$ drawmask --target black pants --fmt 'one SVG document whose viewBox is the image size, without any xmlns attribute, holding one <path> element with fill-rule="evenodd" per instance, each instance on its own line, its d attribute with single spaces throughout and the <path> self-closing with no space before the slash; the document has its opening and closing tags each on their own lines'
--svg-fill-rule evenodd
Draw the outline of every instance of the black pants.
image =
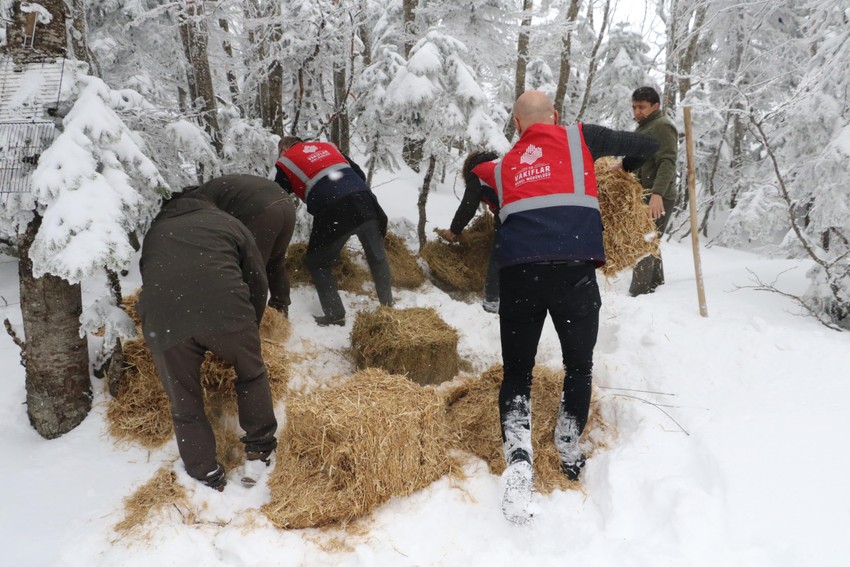
<svg viewBox="0 0 850 567">
<path fill-rule="evenodd" d="M 593 352 L 596 343 L 601 302 L 594 266 L 588 263 L 537 263 L 506 267 L 500 271 L 500 329 L 504 376 L 499 397 L 503 442 L 508 463 L 525 456 L 531 457 L 530 434 L 522 430 L 530 428 L 530 412 L 532 373 L 539 341 L 547 314 L 551 316 L 560 341 L 565 371 L 560 411 L 568 418 L 575 421 L 580 436 L 587 422 L 591 393 L 591 376 Z"/>
<path fill-rule="evenodd" d="M 328 242 L 323 238 L 315 238 L 312 234 L 306 255 L 305 262 L 311 274 L 324 314 L 333 319 L 342 319 L 345 315 L 345 309 L 339 294 L 337 283 L 331 269 L 337 260 L 343 247 L 351 236 L 356 235 L 363 247 L 381 305 L 392 305 L 391 275 L 378 220 L 372 219 L 361 224 L 352 230 Z"/>
<path fill-rule="evenodd" d="M 651 293 L 659 286 L 664 284 L 664 276 L 663 263 L 659 252 L 658 256 L 650 255 L 643 258 L 635 265 L 629 291 L 630 295 L 634 296 Z M 655 220 L 657 238 L 661 239 L 666 229 L 667 225 L 675 204 L 675 200 L 663 199 L 664 215 Z M 648 203 L 648 196 L 646 200 Z"/>
<path fill-rule="evenodd" d="M 205 481 L 207 475 L 217 469 L 215 436 L 204 410 L 203 392 L 200 380 L 200 368 L 207 350 L 234 366 L 237 376 L 235 387 L 237 398 L 239 424 L 246 434 L 241 438 L 247 452 L 265 452 L 275 449 L 277 443 L 274 435 L 277 428 L 267 371 L 261 354 L 258 328 L 254 323 L 244 329 L 234 332 L 195 337 L 152 355 L 164 388 L 171 402 L 171 413 L 179 451 L 189 476 Z"/>
<path fill-rule="evenodd" d="M 499 224 L 497 223 L 489 258 L 485 281 L 484 294 L 486 301 L 498 301 L 500 297 L 498 254 L 497 252 Z"/>
</svg>

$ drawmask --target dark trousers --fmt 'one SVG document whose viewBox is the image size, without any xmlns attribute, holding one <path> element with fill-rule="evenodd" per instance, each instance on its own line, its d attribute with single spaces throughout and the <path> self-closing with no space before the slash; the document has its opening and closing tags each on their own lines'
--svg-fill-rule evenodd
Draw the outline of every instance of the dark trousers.
<svg viewBox="0 0 850 567">
<path fill-rule="evenodd" d="M 345 315 L 345 309 L 339 294 L 337 283 L 331 269 L 337 260 L 343 247 L 351 236 L 356 235 L 363 247 L 381 305 L 392 305 L 391 275 L 382 237 L 377 219 L 371 219 L 334 239 L 328 241 L 311 236 L 306 255 L 305 262 L 311 274 L 324 314 L 333 319 L 342 319 Z"/>
<path fill-rule="evenodd" d="M 236 332 L 193 337 L 161 352 L 153 353 L 153 358 L 162 383 L 171 403 L 171 413 L 179 452 L 189 475 L 204 481 L 207 475 L 217 469 L 215 436 L 204 410 L 203 391 L 200 380 L 200 368 L 207 350 L 234 366 L 237 376 L 235 385 L 239 423 L 245 434 L 241 439 L 247 452 L 266 452 L 275 449 L 277 443 L 274 436 L 277 426 L 266 368 L 261 354 L 259 333 L 256 325 L 252 324 Z"/>
<path fill-rule="evenodd" d="M 293 234 L 295 223 L 295 212 L 291 198 L 287 197 L 270 206 L 253 220 L 249 227 L 255 238 L 258 248 L 262 254 L 266 269 L 270 295 L 269 305 L 279 310 L 283 309 L 291 303 L 290 296 L 290 283 L 285 261 L 286 253 Z"/>
<path fill-rule="evenodd" d="M 599 312 L 601 301 L 594 266 L 589 263 L 537 263 L 506 267 L 500 271 L 501 294 L 500 311 L 500 329 L 504 376 L 499 395 L 499 405 L 502 428 L 502 437 L 508 463 L 531 455 L 530 438 L 530 411 L 532 374 L 539 341 L 547 313 L 551 316 L 560 341 L 565 372 L 560 411 L 563 418 L 575 421 L 579 437 L 586 424 L 590 406 L 592 358 L 598 331 Z"/>
<path fill-rule="evenodd" d="M 634 296 L 651 293 L 659 286 L 664 284 L 664 278 L 663 263 L 659 252 L 658 256 L 650 255 L 645 257 L 638 261 L 633 270 L 633 275 L 629 290 L 630 295 Z M 667 226 L 675 204 L 675 200 L 663 199 L 663 205 L 665 214 L 655 221 L 656 226 L 657 238 L 662 238 Z M 645 200 L 648 202 L 648 196 Z"/>
</svg>

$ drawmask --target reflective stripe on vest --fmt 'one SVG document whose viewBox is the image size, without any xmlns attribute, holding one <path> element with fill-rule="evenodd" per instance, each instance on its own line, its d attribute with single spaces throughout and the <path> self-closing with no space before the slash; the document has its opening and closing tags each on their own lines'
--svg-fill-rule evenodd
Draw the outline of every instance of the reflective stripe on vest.
<svg viewBox="0 0 850 567">
<path fill-rule="evenodd" d="M 585 158 L 581 132 L 578 124 L 574 124 L 565 128 L 570 161 L 573 186 L 571 191 L 522 198 L 504 205 L 504 184 L 502 170 L 504 159 L 499 162 L 495 169 L 496 187 L 500 205 L 500 218 L 503 224 L 510 214 L 555 206 L 569 206 L 584 207 L 599 210 L 598 197 L 591 195 L 587 195 L 585 180 Z"/>
<path fill-rule="evenodd" d="M 306 175 L 291 159 L 281 156 L 278 162 L 287 169 L 300 180 L 305 186 L 303 200 L 306 201 L 312 188 L 321 180 L 333 172 L 342 170 L 350 167 L 349 163 L 338 163 L 327 167 L 319 171 L 311 178 Z"/>
</svg>

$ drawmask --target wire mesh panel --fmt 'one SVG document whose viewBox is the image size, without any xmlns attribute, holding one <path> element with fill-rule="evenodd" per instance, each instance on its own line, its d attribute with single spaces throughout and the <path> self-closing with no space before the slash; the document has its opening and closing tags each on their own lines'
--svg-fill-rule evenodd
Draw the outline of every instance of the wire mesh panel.
<svg viewBox="0 0 850 567">
<path fill-rule="evenodd" d="M 30 191 L 31 183 L 30 176 L 38 164 L 41 154 L 53 141 L 55 134 L 55 126 L 53 122 L 28 122 L 26 123 L 0 123 L 0 197 L 4 198 L 13 193 L 22 193 Z"/>
</svg>

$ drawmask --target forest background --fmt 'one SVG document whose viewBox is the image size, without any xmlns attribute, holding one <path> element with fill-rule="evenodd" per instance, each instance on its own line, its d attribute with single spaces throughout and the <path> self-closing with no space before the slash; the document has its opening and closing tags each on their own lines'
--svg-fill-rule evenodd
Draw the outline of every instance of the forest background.
<svg viewBox="0 0 850 567">
<path fill-rule="evenodd" d="M 121 286 L 116 275 L 134 260 L 133 238 L 144 234 L 163 195 L 223 173 L 270 174 L 279 135 L 330 140 L 362 161 L 371 181 L 376 171 L 397 169 L 402 161 L 422 176 L 417 234 L 420 247 L 426 239 L 425 206 L 432 181 L 454 175 L 470 149 L 507 150 L 514 137 L 509 111 L 518 93 L 534 88 L 550 93 L 565 123 L 582 121 L 631 130 L 630 94 L 638 85 L 655 85 L 663 95 L 662 107 L 682 131 L 682 108 L 692 106 L 696 144 L 696 183 L 699 230 L 705 242 L 814 261 L 808 290 L 793 296 L 805 311 L 836 331 L 850 327 L 850 192 L 846 167 L 850 156 L 850 11 L 845 0 L 714 1 L 660 0 L 618 6 L 616 0 L 328 0 L 177 2 L 145 0 L 2 2 L 0 42 L 7 49 L 16 45 L 18 16 L 34 13 L 40 25 L 49 27 L 60 13 L 68 39 L 59 110 L 58 136 L 31 169 L 32 192 L 5 193 L 0 213 L 0 237 L 10 251 L 25 258 L 34 280 L 53 277 L 72 286 L 106 270 L 113 288 L 84 310 L 77 300 L 68 322 L 83 321 L 83 332 L 105 328 L 102 352 L 95 355 L 95 368 L 109 360 L 118 337 L 134 332 L 117 306 Z M 689 234 L 684 151 L 680 151 L 680 197 L 667 237 L 680 240 Z M 305 237 L 309 223 L 301 221 L 296 239 Z M 769 282 L 758 282 L 763 288 L 785 294 Z M 28 363 L 39 359 L 37 352 L 24 353 Z M 26 327 L 27 298 L 22 296 Z"/>
</svg>

